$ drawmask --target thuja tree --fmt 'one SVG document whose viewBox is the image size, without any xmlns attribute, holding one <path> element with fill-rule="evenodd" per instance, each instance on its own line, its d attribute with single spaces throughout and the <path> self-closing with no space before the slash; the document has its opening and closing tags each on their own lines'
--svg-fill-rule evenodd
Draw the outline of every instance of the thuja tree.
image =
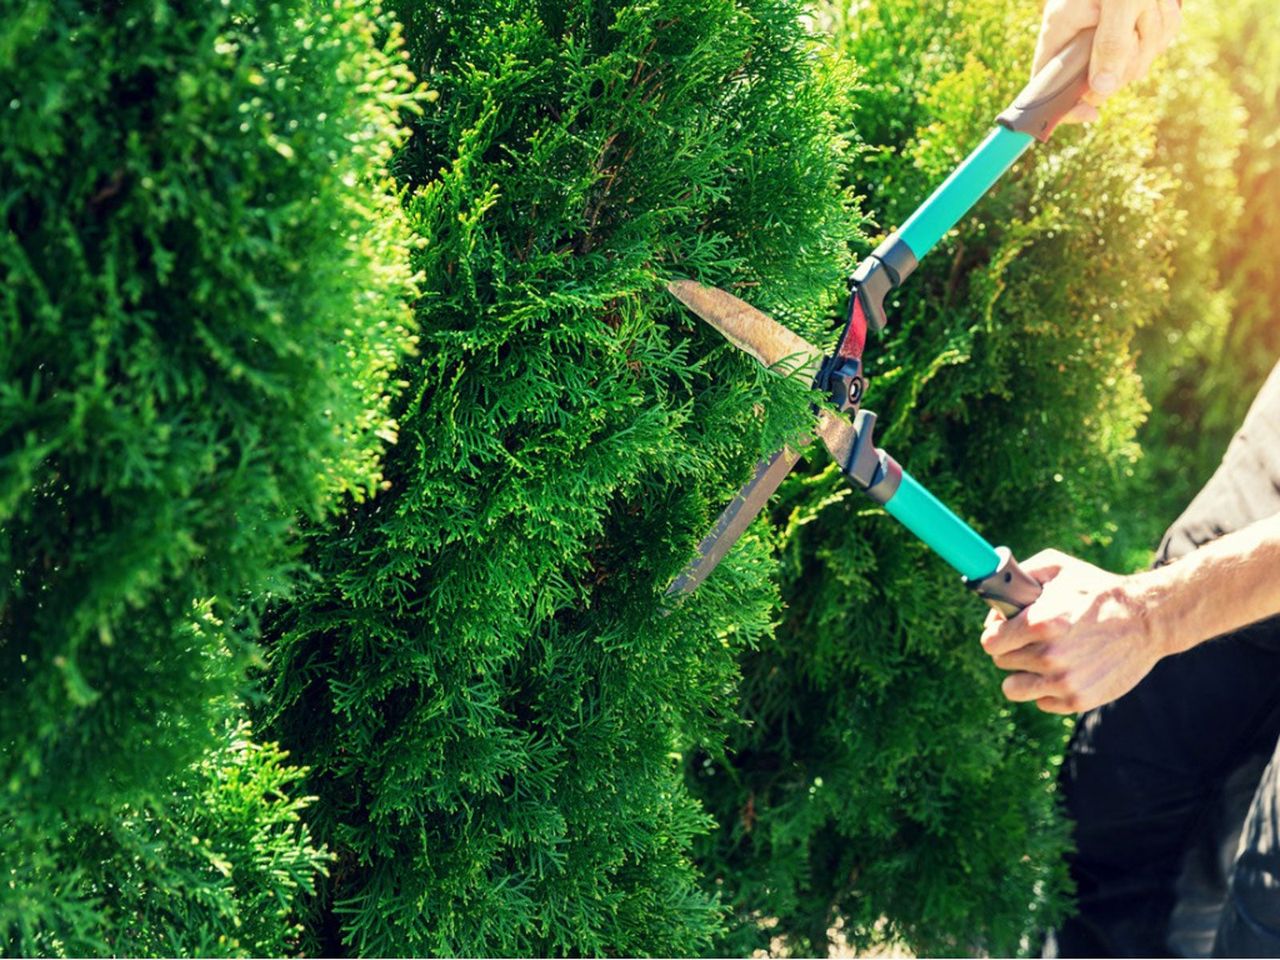
<svg viewBox="0 0 1280 960">
<path fill-rule="evenodd" d="M 332 858 L 316 845 L 302 817 L 311 799 L 295 786 L 302 772 L 286 763 L 286 755 L 277 745 L 256 743 L 246 722 L 229 718 L 218 743 L 185 770 L 166 779 L 164 802 L 124 803 L 103 821 L 75 823 L 60 850 L 67 874 L 76 881 L 69 891 L 89 895 L 67 911 L 81 928 L 66 922 L 39 930 L 16 954 L 80 956 L 90 951 L 125 956 L 200 956 L 245 957 L 278 956 L 297 953 L 301 929 L 298 919 L 299 896 L 310 892 Z"/>
<path fill-rule="evenodd" d="M 1184 219 L 1171 248 L 1170 302 L 1157 321 L 1138 335 L 1138 364 L 1153 411 L 1138 435 L 1145 454 L 1114 495 L 1125 519 L 1102 558 L 1111 567 L 1133 569 L 1148 563 L 1162 533 L 1212 474 L 1263 378 L 1280 357 L 1274 308 L 1280 277 L 1266 251 L 1275 241 L 1273 210 L 1280 204 L 1280 170 L 1273 147 L 1280 132 L 1280 14 L 1273 5 L 1234 0 L 1196 11 L 1196 28 L 1181 38 L 1142 95 L 1155 106 L 1157 137 L 1155 160 L 1178 173 L 1171 198 Z"/>
<path fill-rule="evenodd" d="M 672 304 L 662 280 L 690 275 L 740 290 L 816 337 L 848 266 L 848 244 L 857 228 L 841 177 L 845 146 L 833 119 L 852 84 L 821 64 L 790 0 L 500 3 L 400 7 L 414 66 L 431 101 L 400 161 L 425 289 L 417 309 L 421 356 L 405 366 L 400 440 L 384 467 L 391 489 L 315 533 L 308 556 L 319 576 L 305 597 L 279 608 L 270 628 L 274 732 L 311 770 L 312 824 L 338 857 L 309 918 L 313 947 L 326 953 L 559 954 L 685 954 L 708 949 L 722 915 L 690 861 L 691 839 L 711 824 L 682 782 L 681 756 L 695 743 L 719 744 L 732 717 L 737 652 L 766 634 L 776 597 L 766 534 L 755 535 L 690 601 L 673 607 L 662 592 L 756 458 L 808 419 L 806 392 L 777 384 Z"/>
<path fill-rule="evenodd" d="M 381 483 L 377 458 L 390 430 L 391 371 L 410 344 L 404 300 L 411 288 L 404 217 L 383 171 L 402 135 L 398 118 L 411 82 L 394 36 L 345 1 L 320 12 L 303 3 L 129 1 L 115 4 L 9 3 L 0 7 L 0 553 L 0 932 L 13 953 L 99 952 L 126 942 L 140 951 L 183 952 L 207 949 L 209 926 L 233 933 L 265 899 L 287 903 L 297 882 L 264 871 L 249 845 L 218 837 L 217 809 L 260 828 L 264 850 L 281 841 L 313 872 L 319 854 L 287 821 L 288 806 L 206 797 L 240 764 L 268 785 L 289 780 L 276 753 L 234 748 L 229 731 L 262 597 L 286 590 L 297 560 L 289 538 L 295 515 L 317 519 L 342 495 L 362 499 Z M 190 920 L 122 936 L 112 925 L 144 924 L 136 904 L 150 896 Z M 201 867 L 182 824 L 198 820 L 210 854 Z M 245 950 L 279 952 L 282 938 L 267 932 L 244 941 Z M 242 899 L 207 892 L 224 870 Z"/>
<path fill-rule="evenodd" d="M 744 657 L 743 717 L 727 755 L 695 757 L 690 773 L 723 828 L 701 848 L 706 868 L 737 911 L 737 925 L 720 949 L 738 955 L 781 936 L 793 951 L 826 955 L 830 927 L 858 945 L 885 939 L 903 941 L 921 954 L 1016 953 L 1066 904 L 1061 857 L 1068 833 L 1055 808 L 1052 778 L 1066 727 L 1032 709 L 1012 709 L 999 693 L 1000 676 L 976 644 L 985 609 L 948 568 L 846 486 L 833 467 L 817 468 L 791 481 L 776 511 L 786 609 L 775 636 Z M 883 443 L 943 498 L 990 536 L 1024 556 L 1050 545 L 1077 550 L 1112 533 L 1107 494 L 1137 453 L 1133 437 L 1146 408 L 1131 349 L 1135 329 L 1159 316 L 1167 299 L 1168 249 L 1180 230 L 1171 179 L 1152 164 L 1156 132 L 1133 100 L 1118 100 L 1104 122 L 1085 132 L 1062 130 L 1051 147 L 1034 150 L 940 246 L 890 306 L 891 328 L 868 349 L 872 387 L 867 404 L 883 413 Z M 860 6 L 854 17 L 830 10 L 832 55 L 856 61 L 863 70 L 857 122 L 865 149 L 852 180 L 884 231 L 898 225 L 979 140 L 1025 79 L 1040 5 L 1012 0 Z"/>
</svg>

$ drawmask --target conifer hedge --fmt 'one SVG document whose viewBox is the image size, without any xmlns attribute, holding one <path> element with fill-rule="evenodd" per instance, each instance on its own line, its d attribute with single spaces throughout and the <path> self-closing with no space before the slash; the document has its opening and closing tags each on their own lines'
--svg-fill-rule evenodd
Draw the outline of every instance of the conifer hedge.
<svg viewBox="0 0 1280 960">
<path fill-rule="evenodd" d="M 298 804 L 274 793 L 292 778 L 276 750 L 251 745 L 235 717 L 245 668 L 253 660 L 257 613 L 270 595 L 286 593 L 298 562 L 291 538 L 298 517 L 317 521 L 342 495 L 361 500 L 381 484 L 378 457 L 390 434 L 391 373 L 411 344 L 404 301 L 412 289 L 405 220 L 387 171 L 411 85 L 395 35 L 347 0 L 320 10 L 302 2 L 128 0 L 120 3 L 5 3 L 0 9 L 0 696 L 0 933 L 8 952 L 23 954 L 122 952 L 281 952 L 290 938 L 277 914 L 320 867 L 321 855 L 297 824 Z"/>
<path fill-rule="evenodd" d="M 1018 952 L 1068 903 L 1052 782 L 1066 724 L 1005 703 L 975 637 L 985 609 L 815 454 L 699 592 L 676 605 L 662 594 L 754 462 L 811 421 L 806 391 L 768 376 L 671 302 L 662 283 L 686 275 L 736 291 L 818 343 L 835 334 L 848 270 L 975 145 L 1025 77 L 1039 4 L 1032 0 L 931 0 L 819 7 L 811 35 L 801 0 L 394 3 L 398 23 L 354 1 L 126 0 L 120 3 L 0 3 L 0 839 L 0 953 L 54 955 L 743 954 L 762 947 L 825 955 L 831 926 L 856 945 L 897 939 L 920 953 Z M 920 268 L 868 352 L 884 445 L 978 527 L 1024 556 L 1050 544 L 1136 565 L 1195 473 L 1160 451 L 1187 440 L 1200 471 L 1240 406 L 1267 358 L 1277 274 L 1269 261 L 1279 58 L 1270 0 L 1234 0 L 1213 13 L 1150 85 L 1119 100 L 1101 124 L 1034 151 Z"/>
<path fill-rule="evenodd" d="M 819 462 L 789 483 L 773 513 L 783 560 L 784 614 L 775 636 L 743 658 L 742 718 L 726 756 L 696 758 L 689 773 L 722 828 L 700 847 L 705 871 L 735 909 L 736 925 L 719 949 L 736 955 L 783 940 L 793 951 L 825 955 L 832 926 L 855 945 L 894 939 L 922 954 L 1009 954 L 1035 947 L 1034 934 L 1070 903 L 1061 860 L 1068 832 L 1055 807 L 1054 776 L 1067 725 L 1002 699 L 1000 677 L 976 643 L 985 608 L 959 586 L 953 573 Z M 883 443 L 948 503 L 1023 557 L 1049 545 L 1085 553 L 1107 543 L 1131 518 L 1110 509 L 1139 452 L 1135 435 L 1148 410 L 1136 363 L 1135 333 L 1184 303 L 1211 271 L 1174 269 L 1192 263 L 1196 246 L 1175 256 L 1190 227 L 1179 180 L 1169 168 L 1148 89 L 1119 97 L 1096 127 L 1061 131 L 1051 146 L 1033 151 L 924 263 L 891 308 L 888 335 L 870 345 L 871 407 L 882 412 Z M 1025 80 L 1040 5 L 1018 0 L 922 2 L 827 9 L 833 55 L 858 63 L 863 77 L 853 118 L 865 151 L 851 180 L 884 232 L 899 224 L 980 139 Z M 1224 154 L 1210 150 L 1202 170 L 1194 152 L 1177 156 L 1190 182 L 1220 185 Z M 1208 134 L 1204 106 L 1179 121 L 1184 132 Z M 1194 94 L 1158 100 L 1176 111 Z"/>
<path fill-rule="evenodd" d="M 280 610 L 270 629 L 274 732 L 311 771 L 312 823 L 338 857 L 308 925 L 319 953 L 505 955 L 686 954 L 710 951 L 722 914 L 689 858 L 692 838 L 713 826 L 683 783 L 682 759 L 695 743 L 719 743 L 732 720 L 737 652 L 767 633 L 776 597 L 767 535 L 746 544 L 691 601 L 663 617 L 663 591 L 755 460 L 808 419 L 806 392 L 778 384 L 679 309 L 662 289 L 667 276 L 694 276 L 739 290 L 815 335 L 838 293 L 859 222 L 842 181 L 846 150 L 834 114 L 848 109 L 849 76 L 819 61 L 792 0 L 680 0 L 608 5 L 496 1 L 437 7 L 401 6 L 413 66 L 433 97 L 400 161 L 425 289 L 417 310 L 421 357 L 405 366 L 400 439 L 384 465 L 392 489 L 313 536 L 308 559 L 319 575 L 308 595 Z"/>
</svg>

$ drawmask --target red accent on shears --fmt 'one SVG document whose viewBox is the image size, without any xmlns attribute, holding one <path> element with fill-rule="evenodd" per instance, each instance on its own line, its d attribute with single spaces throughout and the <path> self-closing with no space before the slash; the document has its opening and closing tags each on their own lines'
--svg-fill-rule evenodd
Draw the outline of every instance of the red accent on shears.
<svg viewBox="0 0 1280 960">
<path fill-rule="evenodd" d="M 837 356 L 844 359 L 861 359 L 865 347 L 868 325 L 861 301 L 855 290 L 852 299 L 852 306 L 850 320 L 837 352 Z"/>
</svg>

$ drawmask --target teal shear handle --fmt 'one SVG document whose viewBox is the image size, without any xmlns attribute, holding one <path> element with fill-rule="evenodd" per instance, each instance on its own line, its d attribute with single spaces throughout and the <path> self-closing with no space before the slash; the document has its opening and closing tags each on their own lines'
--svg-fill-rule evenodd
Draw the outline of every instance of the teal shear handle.
<svg viewBox="0 0 1280 960">
<path fill-rule="evenodd" d="M 868 410 L 860 410 L 855 420 L 853 446 L 843 472 L 854 485 L 885 507 L 887 512 L 961 574 L 963 581 L 990 605 L 1010 618 L 1035 600 L 1042 590 L 1039 582 L 1023 571 L 1007 548 L 993 546 L 932 494 L 888 454 L 874 445 L 876 415 Z"/>
<path fill-rule="evenodd" d="M 1040 72 L 1000 116 L 991 134 L 905 223 L 898 235 L 918 260 L 932 250 L 941 239 L 1007 171 L 1035 140 L 1046 141 L 1066 115 L 1077 105 L 1088 90 L 1088 69 L 1095 30 L 1090 29 L 1082 32 Z"/>
<path fill-rule="evenodd" d="M 997 550 L 941 502 L 904 469 L 897 489 L 884 505 L 888 513 L 900 522 L 968 580 L 977 581 L 989 576 L 999 565 Z"/>
<path fill-rule="evenodd" d="M 884 296 L 902 284 L 919 263 L 1013 165 L 1035 140 L 1045 141 L 1087 92 L 1089 64 L 1095 30 L 1083 31 L 1039 73 L 999 117 L 995 129 L 902 226 L 861 263 L 852 280 L 849 317 L 835 353 L 824 366 L 820 381 L 843 411 L 857 410 L 866 385 L 861 360 L 867 330 L 879 331 L 885 325 Z M 1021 569 L 1007 548 L 992 546 L 873 443 L 874 413 L 858 410 L 854 451 L 845 472 L 852 482 L 885 506 L 886 511 L 960 572 L 966 584 L 1006 616 L 1013 616 L 1040 596 L 1041 585 Z"/>
<path fill-rule="evenodd" d="M 990 134 L 904 223 L 900 229 L 890 235 L 859 267 L 853 278 L 854 290 L 869 329 L 877 332 L 885 326 L 884 297 L 903 283 L 919 263 L 1015 163 L 1036 139 L 1044 142 L 1089 90 L 1088 71 L 1095 30 L 1083 30 L 1035 76 L 1002 114 Z"/>
<path fill-rule="evenodd" d="M 963 581 L 989 604 L 1010 618 L 1036 600 L 1041 592 L 1041 584 L 1024 571 L 1006 547 L 994 547 L 938 500 L 906 471 L 902 471 L 901 482 L 894 494 L 884 505 L 886 510 L 962 574 Z"/>
<path fill-rule="evenodd" d="M 1034 140 L 1030 135 L 998 126 L 987 138 L 907 221 L 892 238 L 909 248 L 917 260 L 933 250 L 938 243 L 1023 154 Z"/>
</svg>

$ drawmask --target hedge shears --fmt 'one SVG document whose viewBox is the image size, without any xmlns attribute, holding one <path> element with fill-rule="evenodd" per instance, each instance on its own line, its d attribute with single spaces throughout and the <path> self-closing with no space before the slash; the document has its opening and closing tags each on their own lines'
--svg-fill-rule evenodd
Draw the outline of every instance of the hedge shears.
<svg viewBox="0 0 1280 960">
<path fill-rule="evenodd" d="M 816 434 L 852 484 L 875 501 L 961 574 L 963 582 L 992 606 L 1011 617 L 1039 597 L 1041 584 L 1024 571 L 1007 548 L 993 546 L 935 497 L 884 450 L 875 447 L 875 413 L 860 408 L 867 382 L 861 359 L 869 332 L 878 333 L 886 326 L 885 297 L 907 280 L 918 264 L 1037 140 L 1044 142 L 1089 89 L 1088 69 L 1095 30 L 1083 31 L 1047 64 L 999 117 L 993 131 L 904 223 L 859 264 L 851 279 L 847 317 L 834 351 L 828 354 L 732 294 L 688 280 L 672 281 L 667 289 L 691 311 L 769 369 L 791 376 L 804 376 L 833 400 L 834 409 L 818 408 Z M 668 597 L 691 593 L 704 580 L 759 513 L 798 460 L 800 454 L 787 447 L 759 463 L 753 476 L 721 515 L 712 532 L 700 544 L 697 556 L 668 589 Z"/>
</svg>

